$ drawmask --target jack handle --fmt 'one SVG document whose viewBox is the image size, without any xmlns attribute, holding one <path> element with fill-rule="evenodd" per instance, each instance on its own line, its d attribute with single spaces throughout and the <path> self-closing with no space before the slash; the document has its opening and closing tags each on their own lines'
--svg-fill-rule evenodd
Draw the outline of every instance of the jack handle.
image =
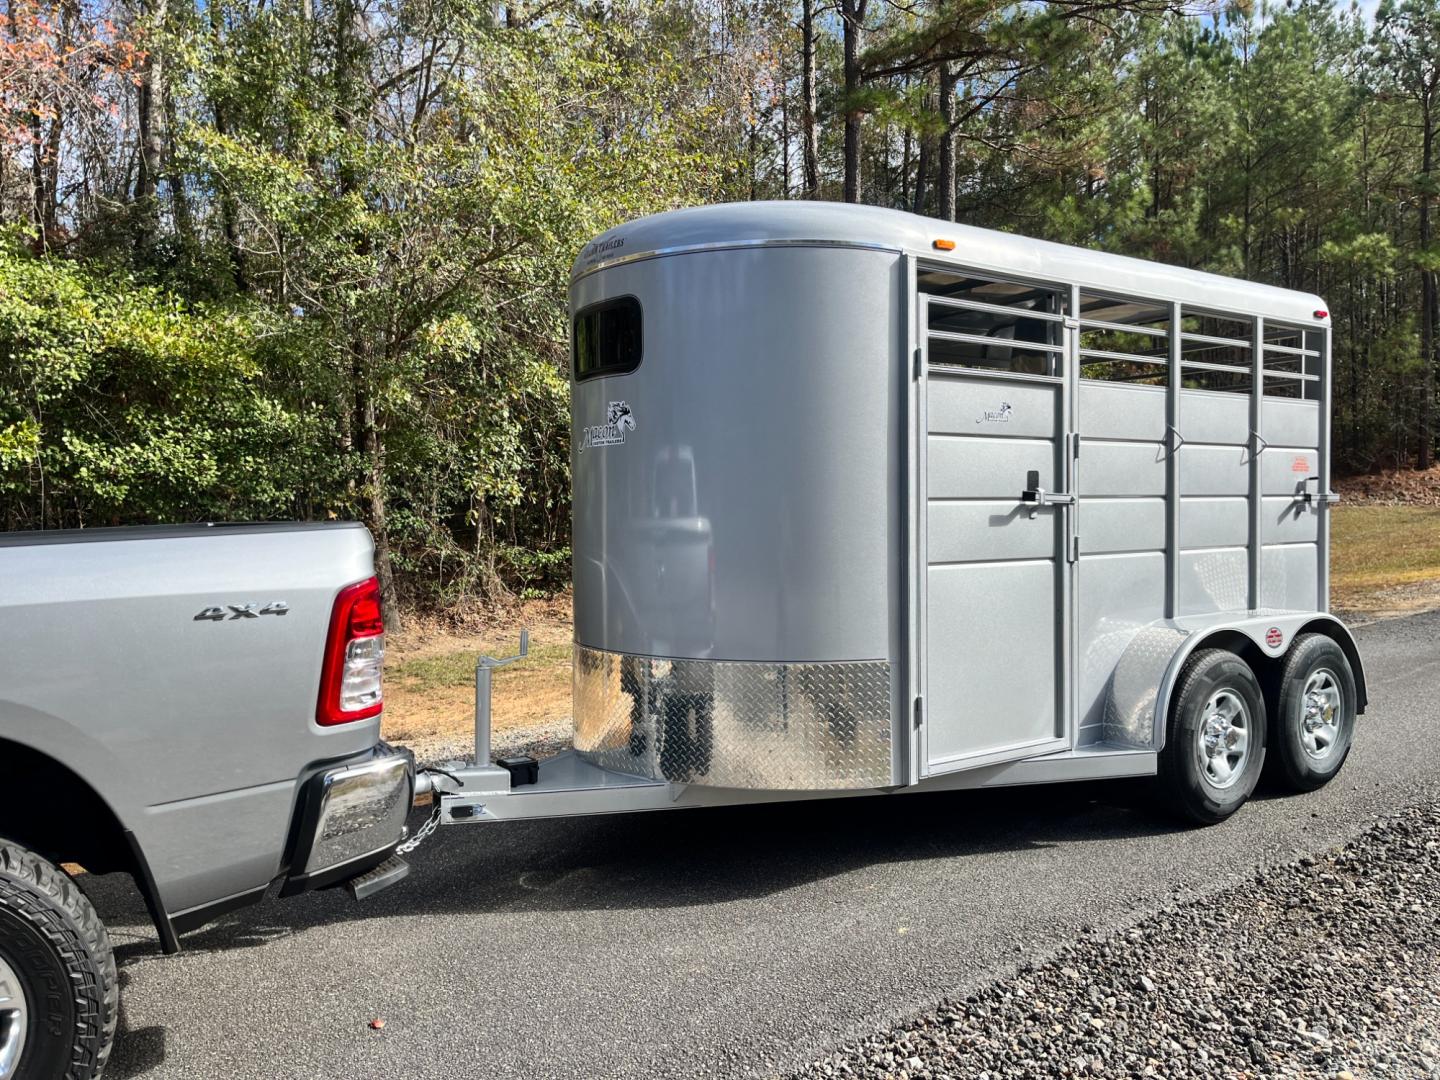
<svg viewBox="0 0 1440 1080">
<path fill-rule="evenodd" d="M 529 654 L 529 629 L 522 629 L 518 654 L 502 659 L 486 656 L 479 657 L 476 663 L 474 720 L 475 740 L 475 763 L 477 768 L 491 765 L 491 703 L 492 671 L 523 659 Z"/>
</svg>

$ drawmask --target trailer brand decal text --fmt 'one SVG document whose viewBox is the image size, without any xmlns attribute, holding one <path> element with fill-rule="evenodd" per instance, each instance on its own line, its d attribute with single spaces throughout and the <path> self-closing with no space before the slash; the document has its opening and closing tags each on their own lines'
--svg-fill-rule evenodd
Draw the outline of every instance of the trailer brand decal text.
<svg viewBox="0 0 1440 1080">
<path fill-rule="evenodd" d="M 587 260 L 591 260 L 605 253 L 622 250 L 624 243 L 624 237 L 591 243 L 583 252 L 583 257 Z"/>
<path fill-rule="evenodd" d="M 1002 402 L 998 409 L 986 410 L 974 421 L 978 424 L 983 423 L 1010 423 L 1013 409 L 1010 403 Z"/>
<path fill-rule="evenodd" d="M 606 420 L 605 424 L 586 426 L 582 430 L 580 453 L 589 448 L 621 445 L 625 444 L 625 433 L 635 429 L 635 420 L 627 401 L 613 401 L 608 404 Z"/>
</svg>

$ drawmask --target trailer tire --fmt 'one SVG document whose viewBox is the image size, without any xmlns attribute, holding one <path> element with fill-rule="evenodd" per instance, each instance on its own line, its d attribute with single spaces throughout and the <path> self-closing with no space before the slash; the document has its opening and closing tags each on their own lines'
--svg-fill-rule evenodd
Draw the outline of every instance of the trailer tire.
<svg viewBox="0 0 1440 1080">
<path fill-rule="evenodd" d="M 1297 792 L 1313 791 L 1327 783 L 1340 771 L 1350 751 L 1356 717 L 1357 692 L 1353 671 L 1343 647 L 1325 634 L 1310 633 L 1298 637 L 1287 654 L 1276 683 L 1273 742 L 1275 751 L 1269 771 L 1285 787 Z"/>
<path fill-rule="evenodd" d="M 90 901 L 65 872 L 39 856 L 15 844 L 0 839 L 0 978 L 12 983 L 8 996 L 20 1006 L 1 1010 L 13 1022 L 24 1016 L 24 1039 L 10 1044 L 19 1054 L 12 1080 L 89 1080 L 101 1074 L 109 1055 L 118 1020 L 119 983 L 110 939 Z M 5 1028 L 6 1018 L 0 1015 L 0 1053 L 4 1053 L 6 1032 L 13 1036 L 20 1024 Z"/>
<path fill-rule="evenodd" d="M 1156 782 L 1158 795 L 1167 809 L 1188 822 L 1203 825 L 1217 824 L 1235 813 L 1250 797 L 1263 769 L 1266 745 L 1266 712 L 1264 696 L 1252 668 L 1241 658 L 1226 649 L 1201 649 L 1186 662 L 1171 706 L 1166 743 L 1159 756 Z"/>
</svg>

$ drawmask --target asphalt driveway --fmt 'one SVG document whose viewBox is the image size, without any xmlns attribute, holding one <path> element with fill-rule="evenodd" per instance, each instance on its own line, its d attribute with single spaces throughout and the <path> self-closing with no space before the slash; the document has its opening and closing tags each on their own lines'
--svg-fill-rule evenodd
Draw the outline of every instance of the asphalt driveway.
<svg viewBox="0 0 1440 1080">
<path fill-rule="evenodd" d="M 634 1077 L 773 1074 L 794 1070 L 849 1037 L 924 1010 L 947 994 L 990 981 L 1092 929 L 1112 927 L 1350 838 L 1387 811 L 1432 799 L 1440 783 L 1440 613 L 1371 625 L 1360 631 L 1372 700 L 1345 771 L 1327 789 L 1302 797 L 1261 796 L 1228 823 L 1206 830 L 1180 830 L 1153 816 L 1130 783 L 867 799 L 569 821 L 481 825 L 443 830 L 415 854 L 410 879 L 361 905 L 333 892 L 260 905 L 186 938 L 182 955 L 163 957 L 128 881 L 99 879 L 91 887 L 120 952 L 126 1005 L 109 1077 Z"/>
</svg>

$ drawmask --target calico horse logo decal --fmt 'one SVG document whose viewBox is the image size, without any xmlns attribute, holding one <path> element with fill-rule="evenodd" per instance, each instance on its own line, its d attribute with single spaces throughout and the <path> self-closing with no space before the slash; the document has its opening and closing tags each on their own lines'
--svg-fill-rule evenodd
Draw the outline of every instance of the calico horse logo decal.
<svg viewBox="0 0 1440 1080">
<path fill-rule="evenodd" d="M 635 430 L 636 422 L 630 406 L 624 401 L 612 401 L 608 403 L 605 423 L 583 427 L 581 434 L 580 453 L 589 448 L 624 445 L 626 432 Z"/>
</svg>

